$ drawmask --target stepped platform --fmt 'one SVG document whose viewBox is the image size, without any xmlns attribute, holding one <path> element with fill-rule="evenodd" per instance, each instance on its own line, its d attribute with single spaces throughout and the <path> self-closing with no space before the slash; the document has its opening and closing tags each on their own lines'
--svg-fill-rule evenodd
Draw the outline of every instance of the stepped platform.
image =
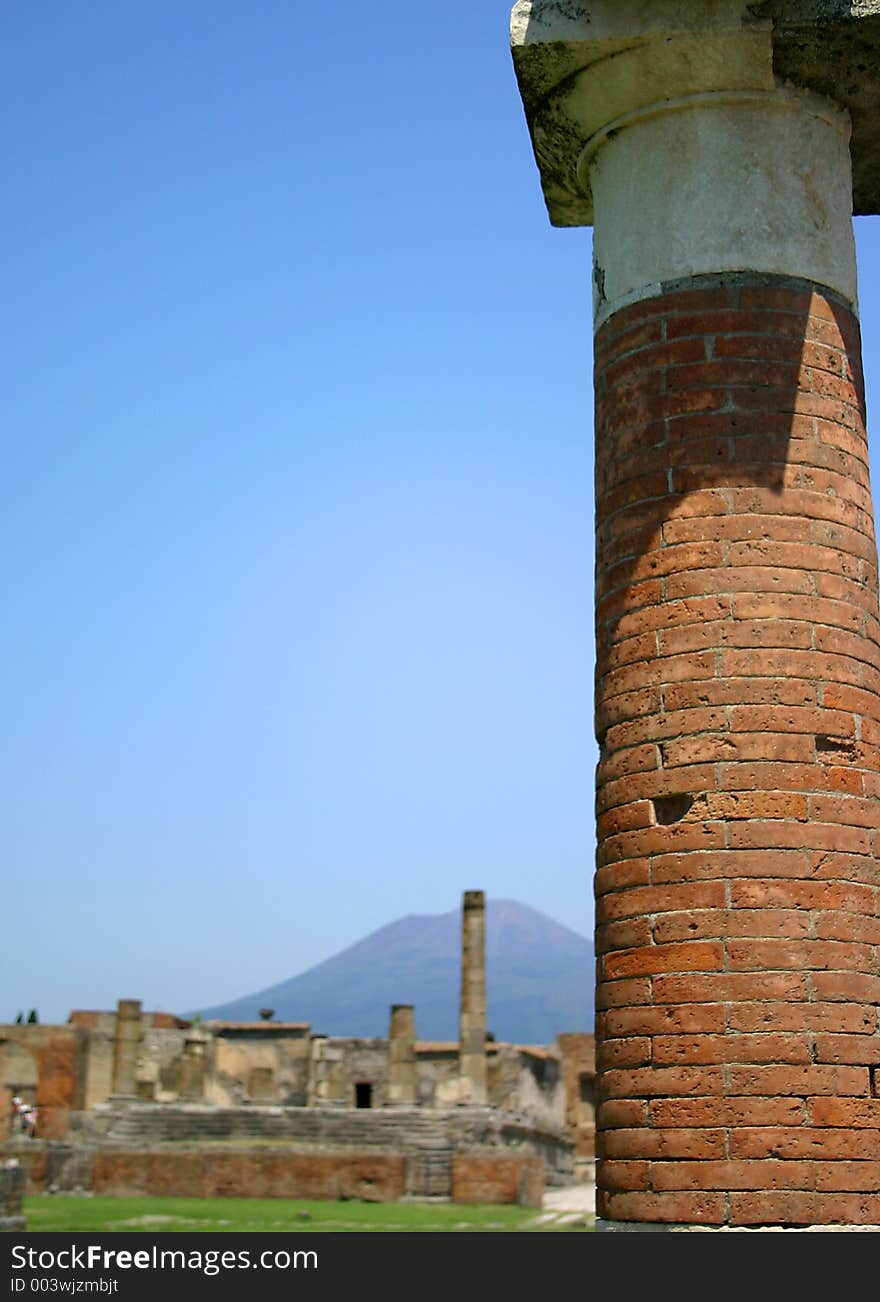
<svg viewBox="0 0 880 1302">
<path fill-rule="evenodd" d="M 15 1154 L 27 1171 L 30 1189 L 199 1196 L 357 1198 L 391 1201 L 409 1197 L 539 1204 L 545 1187 L 564 1187 L 574 1180 L 574 1147 L 565 1135 L 537 1127 L 526 1119 L 488 1107 L 351 1109 L 330 1106 L 309 1108 L 263 1105 L 223 1108 L 199 1104 L 161 1104 L 115 1100 L 73 1115 L 67 1140 L 17 1142 Z"/>
</svg>

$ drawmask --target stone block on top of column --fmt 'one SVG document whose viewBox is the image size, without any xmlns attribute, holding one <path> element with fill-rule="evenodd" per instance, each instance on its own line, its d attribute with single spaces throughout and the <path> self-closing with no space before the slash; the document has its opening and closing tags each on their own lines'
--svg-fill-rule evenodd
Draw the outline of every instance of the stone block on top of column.
<svg viewBox="0 0 880 1302">
<path fill-rule="evenodd" d="M 696 275 L 743 271 L 808 278 L 833 290 L 855 309 L 857 296 L 851 214 L 880 211 L 880 0 L 862 0 L 857 6 L 828 0 L 754 4 L 740 1 L 604 0 L 589 4 L 520 0 L 513 10 L 511 30 L 514 63 L 551 223 L 560 226 L 595 225 L 594 305 L 597 325 L 625 304 L 660 292 L 668 282 Z"/>
<path fill-rule="evenodd" d="M 593 224 L 592 197 L 576 169 L 581 150 L 593 136 L 617 118 L 654 103 L 696 93 L 772 90 L 782 80 L 833 99 L 849 112 L 853 125 L 854 212 L 860 214 L 880 212 L 880 0 L 764 0 L 763 4 L 736 0 L 599 0 L 588 5 L 581 0 L 517 0 L 511 18 L 512 55 L 552 224 L 558 226 Z"/>
</svg>

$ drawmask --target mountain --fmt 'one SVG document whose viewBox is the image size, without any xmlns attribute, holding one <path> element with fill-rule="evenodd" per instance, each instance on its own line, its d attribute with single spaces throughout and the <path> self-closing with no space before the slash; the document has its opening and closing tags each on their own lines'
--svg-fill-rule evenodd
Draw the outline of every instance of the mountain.
<svg viewBox="0 0 880 1302">
<path fill-rule="evenodd" d="M 417 1037 L 424 1040 L 457 1040 L 460 985 L 461 914 L 458 910 L 438 915 L 411 915 L 395 920 L 311 969 L 267 989 L 199 1012 L 203 1019 L 257 1020 L 259 1007 L 273 1008 L 276 1020 L 309 1021 L 314 1031 L 338 1036 L 387 1037 L 391 1003 L 414 1003 Z M 581 935 L 517 901 L 487 900 L 486 935 L 488 1028 L 499 1042 L 549 1044 L 561 1031 L 590 1031 L 593 1026 L 594 956 L 592 944 Z"/>
</svg>

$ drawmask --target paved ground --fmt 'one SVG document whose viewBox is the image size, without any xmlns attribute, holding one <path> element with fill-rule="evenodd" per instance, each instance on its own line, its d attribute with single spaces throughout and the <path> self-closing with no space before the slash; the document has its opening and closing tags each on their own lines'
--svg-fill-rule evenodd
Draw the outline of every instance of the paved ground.
<svg viewBox="0 0 880 1302">
<path fill-rule="evenodd" d="M 539 1219 L 544 1222 L 550 1222 L 558 1224 L 572 1223 L 582 1220 L 592 1220 L 595 1216 L 595 1187 L 591 1182 L 546 1190 L 542 1202 L 543 1210 Z"/>
</svg>

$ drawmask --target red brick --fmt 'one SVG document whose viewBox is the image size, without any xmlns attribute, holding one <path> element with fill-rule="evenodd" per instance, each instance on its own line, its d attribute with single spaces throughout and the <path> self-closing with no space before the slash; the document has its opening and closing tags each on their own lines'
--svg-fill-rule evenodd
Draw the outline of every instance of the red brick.
<svg viewBox="0 0 880 1302">
<path fill-rule="evenodd" d="M 604 1073 L 601 1085 L 607 1098 L 635 1098 L 657 1096 L 693 1096 L 724 1095 L 724 1071 L 719 1067 L 662 1067 L 657 1068 L 615 1069 Z M 845 1069 L 826 1067 L 826 1071 L 840 1071 Z"/>
<path fill-rule="evenodd" d="M 652 1059 L 652 1040 L 648 1037 L 628 1037 L 619 1039 L 605 1038 L 597 1039 L 597 1069 L 601 1072 L 612 1068 L 629 1067 L 641 1067 L 649 1065 Z"/>
<path fill-rule="evenodd" d="M 676 656 L 709 648 L 723 650 L 730 647 L 765 648 L 771 650 L 780 648 L 803 649 L 811 647 L 814 636 L 814 625 L 806 620 L 718 619 L 706 625 L 696 624 L 670 630 L 660 630 L 658 636 L 661 655 Z M 706 675 L 690 675 L 691 679 Z"/>
<path fill-rule="evenodd" d="M 868 1004 L 880 1004 L 880 977 L 853 971 L 815 971 L 810 973 L 810 983 L 814 998 L 819 1001 L 861 1002 Z"/>
<path fill-rule="evenodd" d="M 799 314 L 778 312 L 774 315 L 773 330 L 769 330 L 763 316 L 754 315 L 750 318 L 739 309 L 733 310 L 718 307 L 713 310 L 700 311 L 696 309 L 667 317 L 667 338 L 673 339 L 688 336 L 727 335 L 749 331 L 775 336 L 787 334 L 800 340 L 803 330 L 803 319 Z"/>
<path fill-rule="evenodd" d="M 880 1099 L 870 1098 L 851 1098 L 814 1097 L 807 1100 L 810 1124 L 817 1127 L 840 1128 L 863 1130 L 880 1130 Z"/>
<path fill-rule="evenodd" d="M 703 542 L 687 543 L 671 546 L 660 546 L 658 537 L 653 548 L 644 547 L 636 554 L 618 562 L 614 566 L 603 565 L 597 574 L 597 591 L 610 594 L 624 586 L 669 575 L 676 575 L 711 567 L 721 566 L 725 558 L 725 544 L 718 542 Z M 858 578 L 857 562 L 853 571 L 853 578 Z"/>
<path fill-rule="evenodd" d="M 872 968 L 873 958 L 870 948 L 860 944 L 833 941 L 746 939 L 730 939 L 725 946 L 728 967 L 730 971 L 807 970 L 821 970 L 865 972 Z"/>
<path fill-rule="evenodd" d="M 849 913 L 826 912 L 817 916 L 814 923 L 814 928 L 817 938 L 859 942 L 871 945 L 880 945 L 880 916 L 862 917 Z"/>
<path fill-rule="evenodd" d="M 653 1043 L 653 1060 L 656 1066 L 682 1064 L 688 1065 L 729 1063 L 744 1064 L 778 1063 L 803 1064 L 811 1062 L 811 1040 L 807 1035 L 765 1033 L 754 1035 L 677 1035 L 655 1036 Z"/>
<path fill-rule="evenodd" d="M 671 600 L 644 605 L 629 615 L 621 616 L 612 629 L 612 638 L 617 639 L 636 637 L 654 630 L 661 630 L 660 646 L 663 646 L 663 630 L 678 628 L 688 628 L 695 624 L 710 624 L 714 621 L 729 618 L 732 600 L 727 596 L 696 596 L 675 602 Z"/>
<path fill-rule="evenodd" d="M 598 900 L 606 892 L 618 892 L 624 888 L 648 883 L 650 879 L 650 861 L 645 858 L 616 862 L 599 868 L 594 877 L 594 889 Z"/>
<path fill-rule="evenodd" d="M 836 848 L 852 854 L 871 854 L 871 834 L 865 829 L 828 824 L 811 823 L 806 826 L 800 824 L 775 821 L 756 822 L 749 824 L 731 824 L 729 830 L 729 843 L 732 848 L 795 848 L 808 845 L 817 849 L 832 850 Z"/>
<path fill-rule="evenodd" d="M 600 1162 L 602 1187 L 606 1191 L 638 1191 L 647 1187 L 649 1167 L 647 1162 L 630 1161 L 604 1160 Z"/>
<path fill-rule="evenodd" d="M 606 980 L 668 972 L 720 971 L 723 961 L 722 945 L 715 943 L 700 943 L 694 942 L 674 945 L 650 945 L 628 951 L 622 951 L 606 954 L 601 961 L 602 980 Z"/>
<path fill-rule="evenodd" d="M 845 712 L 829 709 L 780 706 L 758 706 L 744 705 L 730 710 L 731 727 L 733 731 L 752 732 L 762 731 L 773 732 L 806 733 L 812 734 L 819 733 L 845 738 L 853 737 L 855 730 L 853 716 Z"/>
<path fill-rule="evenodd" d="M 814 594 L 816 586 L 813 575 L 802 570 L 752 565 L 744 565 L 739 567 L 727 566 L 720 569 L 703 569 L 669 576 L 666 580 L 666 598 L 670 600 L 693 598 L 713 593 L 770 593 L 810 595 Z"/>
<path fill-rule="evenodd" d="M 666 707 L 671 712 L 681 713 L 692 708 L 747 704 L 793 705 L 816 706 L 818 699 L 816 682 L 797 678 L 732 678 L 728 679 L 712 679 L 701 682 L 685 683 L 667 686 L 664 694 Z"/>
<path fill-rule="evenodd" d="M 611 1099 L 600 1103 L 597 1110 L 597 1124 L 604 1130 L 616 1128 L 627 1128 L 644 1127 L 648 1114 L 648 1105 L 644 1100 L 621 1099 Z"/>
<path fill-rule="evenodd" d="M 605 1194 L 600 1188 L 597 1192 L 597 1214 L 605 1219 L 613 1221 L 631 1221 L 653 1223 L 718 1225 L 723 1223 L 725 1218 L 725 1196 L 720 1193 L 666 1193 L 638 1192 Z"/>
<path fill-rule="evenodd" d="M 688 1128 L 726 1126 L 736 1128 L 749 1126 L 756 1127 L 794 1127 L 807 1124 L 806 1102 L 798 1097 L 764 1098 L 751 1097 L 697 1098 L 651 1100 L 649 1107 L 650 1124 L 657 1127 Z"/>
<path fill-rule="evenodd" d="M 705 651 L 702 655 L 668 655 L 649 665 L 626 666 L 607 675 L 602 685 L 602 696 L 609 697 L 625 693 L 643 692 L 647 688 L 663 684 L 704 678 L 714 673 L 714 653 Z"/>
<path fill-rule="evenodd" d="M 664 767 L 722 762 L 734 762 L 753 759 L 807 763 L 814 757 L 814 746 L 812 736 L 762 732 L 752 733 L 741 733 L 734 734 L 709 733 L 663 741 L 661 748 L 661 754 Z M 768 846 L 778 843 L 766 842 Z M 754 840 L 748 844 L 758 844 Z"/>
<path fill-rule="evenodd" d="M 629 918 L 624 920 L 598 926 L 595 935 L 596 954 L 600 954 L 616 950 L 629 949 L 650 944 L 653 938 L 651 923 L 648 918 Z"/>
<path fill-rule="evenodd" d="M 605 769 L 604 762 L 599 762 L 597 808 L 601 809 L 629 800 L 647 798 L 653 800 L 658 797 L 691 795 L 697 792 L 709 792 L 717 786 L 715 764 L 684 765 L 671 769 L 656 768 L 625 776 L 608 782 L 604 781 Z"/>
<path fill-rule="evenodd" d="M 841 1003 L 768 1003 L 732 1005 L 728 1011 L 728 1021 L 731 1030 L 746 1032 L 773 1031 L 838 1031 L 861 1035 L 873 1035 L 877 1028 L 877 1014 L 875 1008 L 857 1004 L 848 1005 Z"/>
<path fill-rule="evenodd" d="M 648 738 L 655 742 L 685 733 L 689 734 L 726 729 L 726 710 L 722 707 L 697 708 L 682 710 L 670 710 L 656 716 L 652 715 L 620 724 L 610 729 L 606 737 L 606 745 L 609 749 L 645 744 Z"/>
<path fill-rule="evenodd" d="M 851 556 L 841 549 L 814 542 L 790 542 L 770 536 L 730 542 L 727 554 L 728 564 L 732 567 L 779 567 L 793 573 L 800 571 L 814 576 L 826 572 L 834 576 L 845 575 L 857 580 L 859 573 L 858 556 Z"/>
<path fill-rule="evenodd" d="M 863 1065 L 877 1066 L 880 1062 L 880 1039 L 875 1035 L 817 1034 L 816 1039 L 816 1061 L 820 1063 Z"/>
<path fill-rule="evenodd" d="M 652 709 L 661 710 L 661 692 L 657 686 L 645 691 L 637 690 L 619 694 L 597 702 L 596 709 L 596 724 L 597 732 L 600 737 L 613 725 L 628 718 L 636 718 Z"/>
<path fill-rule="evenodd" d="M 641 915 L 702 908 L 706 909 L 723 907 L 726 897 L 725 886 L 720 883 L 688 883 L 683 885 L 639 888 L 603 896 L 597 903 L 597 918 L 601 921 Z"/>
<path fill-rule="evenodd" d="M 603 784 L 621 777 L 626 777 L 634 773 L 656 770 L 659 766 L 659 751 L 655 744 L 630 747 L 620 753 L 613 744 L 606 743 L 607 755 L 603 758 L 601 779 Z M 632 725 L 620 725 L 626 727 Z"/>
<path fill-rule="evenodd" d="M 794 849 L 774 849 L 745 851 L 739 849 L 658 855 L 652 860 L 651 879 L 657 884 L 685 882 L 703 879 L 736 879 L 749 876 L 764 877 L 769 874 L 784 878 L 800 878 L 806 875 L 808 868 L 806 851 Z"/>
<path fill-rule="evenodd" d="M 862 1159 L 875 1161 L 880 1159 L 880 1129 L 875 1131 L 797 1126 L 793 1127 L 743 1127 L 730 1132 L 730 1155 L 737 1158 L 756 1159 L 771 1157 L 785 1159 Z"/>
<path fill-rule="evenodd" d="M 638 979 L 598 982 L 596 992 L 596 1008 L 626 1007 L 652 1003 L 652 988 L 650 979 L 642 978 Z"/>
<path fill-rule="evenodd" d="M 810 816 L 817 821 L 826 823 L 837 822 L 849 826 L 875 829 L 880 827 L 880 809 L 875 801 L 855 797 L 828 795 L 812 795 L 810 799 Z"/>
<path fill-rule="evenodd" d="M 802 1097 L 824 1094 L 844 1096 L 866 1096 L 868 1092 L 868 1072 L 866 1068 L 819 1065 L 814 1064 L 805 1066 L 780 1065 L 758 1066 L 729 1066 L 729 1088 L 732 1093 L 744 1095 L 752 1094 L 764 1097 L 787 1094 Z"/>
<path fill-rule="evenodd" d="M 597 827 L 597 835 L 603 840 L 620 833 L 654 826 L 653 810 L 649 801 L 638 801 L 628 805 L 619 806 L 599 815 L 596 821 Z"/>
<path fill-rule="evenodd" d="M 654 577 L 635 580 L 630 575 L 626 584 L 620 584 L 596 605 L 596 624 L 601 624 L 643 607 L 655 605 L 662 600 L 663 594 L 662 580 Z"/>
<path fill-rule="evenodd" d="M 833 1224 L 880 1224 L 880 1195 L 858 1194 L 840 1194 L 774 1191 L 760 1192 L 731 1193 L 730 1200 L 731 1222 L 735 1224 L 801 1224 L 806 1225 Z"/>
<path fill-rule="evenodd" d="M 804 1161 L 780 1161 L 768 1160 L 739 1160 L 668 1162 L 652 1162 L 650 1166 L 651 1185 L 656 1191 L 690 1190 L 763 1190 L 812 1188 L 815 1177 L 811 1163 Z"/>
<path fill-rule="evenodd" d="M 627 1008 L 608 1011 L 605 1025 L 606 1033 L 610 1036 L 680 1034 L 699 1032 L 721 1033 L 725 1030 L 726 1013 L 725 1006 L 720 1004 L 701 1005 Z"/>
<path fill-rule="evenodd" d="M 620 333 L 615 337 L 601 333 L 596 336 L 596 346 L 597 358 L 601 358 L 602 365 L 606 365 L 625 353 L 640 349 L 648 344 L 662 341 L 662 319 L 658 316 L 652 319 L 641 321 Z"/>
<path fill-rule="evenodd" d="M 809 916 L 795 910 L 762 910 L 714 910 L 664 916 L 654 921 L 652 928 L 653 939 L 656 944 L 669 943 L 677 940 L 736 937 L 785 937 L 794 938 L 809 935 L 811 925 Z"/>
<path fill-rule="evenodd" d="M 746 792 L 740 791 L 721 793 L 709 793 L 706 798 L 707 817 L 730 820 L 783 819 L 805 821 L 808 814 L 808 798 L 802 795 L 782 792 L 757 790 Z"/>
<path fill-rule="evenodd" d="M 766 762 L 756 761 L 733 764 L 725 764 L 721 776 L 720 787 L 725 790 L 737 791 L 770 790 L 782 791 L 787 790 L 805 792 L 816 790 L 862 794 L 864 789 L 864 777 L 861 771 L 845 767 L 816 766 L 816 764 L 796 764 L 785 762 Z"/>
<path fill-rule="evenodd" d="M 763 1000 L 778 1001 L 782 1000 L 801 1001 L 810 998 L 806 975 L 792 972 L 777 972 L 760 974 L 744 973 L 669 974 L 656 976 L 652 981 L 653 1001 L 658 1004 L 669 1003 L 677 1004 L 719 1002 L 757 1002 Z M 815 983 L 822 974 L 811 974 L 810 981 Z"/>
<path fill-rule="evenodd" d="M 822 1191 L 847 1191 L 876 1193 L 880 1192 L 880 1166 L 876 1160 L 836 1160 L 814 1162 L 816 1189 Z"/>
<path fill-rule="evenodd" d="M 726 1154 L 726 1131 L 722 1129 L 675 1129 L 657 1130 L 644 1128 L 636 1129 L 622 1129 L 606 1132 L 601 1143 L 602 1155 L 609 1158 L 650 1160 L 655 1159 L 679 1159 L 692 1160 L 720 1158 Z"/>
<path fill-rule="evenodd" d="M 722 823 L 683 824 L 679 823 L 622 833 L 610 838 L 600 847 L 599 858 L 602 863 L 628 858 L 690 850 L 720 849 L 725 843 L 725 831 Z"/>
<path fill-rule="evenodd" d="M 731 887 L 731 903 L 736 906 L 750 909 L 781 908 L 797 908 L 802 910 L 835 909 L 861 913 L 873 912 L 878 901 L 878 892 L 869 887 L 848 883 L 819 883 L 814 881 L 756 880 L 733 883 Z"/>
</svg>

